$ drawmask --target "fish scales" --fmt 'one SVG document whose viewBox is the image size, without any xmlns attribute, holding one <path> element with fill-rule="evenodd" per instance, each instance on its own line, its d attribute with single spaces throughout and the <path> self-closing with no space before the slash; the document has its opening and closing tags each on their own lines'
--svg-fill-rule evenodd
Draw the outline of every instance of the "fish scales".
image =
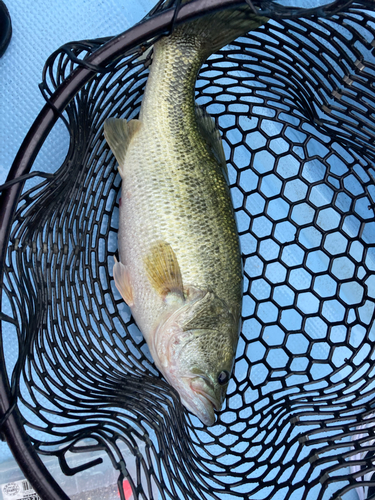
<svg viewBox="0 0 375 500">
<path fill-rule="evenodd" d="M 177 28 L 170 37 L 164 37 L 155 44 L 152 63 L 138 120 L 126 122 L 112 119 L 105 124 L 106 137 L 117 158 L 123 182 L 118 241 L 120 261 L 114 268 L 115 281 L 147 342 L 156 365 L 166 378 L 179 392 L 183 404 L 207 425 L 214 423 L 213 409 L 221 408 L 232 369 L 239 331 L 242 288 L 241 254 L 233 209 L 225 172 L 225 159 L 219 135 L 210 117 L 194 105 L 194 87 L 199 68 L 216 44 L 224 44 L 225 37 L 219 41 L 205 40 L 217 37 L 211 23 L 211 33 L 206 22 L 200 20 Z M 231 11 L 220 20 L 238 19 Z M 257 26 L 264 22 L 264 18 L 251 21 Z"/>
<path fill-rule="evenodd" d="M 169 242 L 175 252 L 181 269 L 183 281 L 200 289 L 210 288 L 216 291 L 218 295 L 238 305 L 241 294 L 240 286 L 241 278 L 238 237 L 228 187 L 220 167 L 210 155 L 197 127 L 194 109 L 194 83 L 201 64 L 194 41 L 181 41 L 177 33 L 157 44 L 139 121 L 148 125 L 137 134 L 129 146 L 127 154 L 127 171 L 123 184 L 121 220 L 119 227 L 119 251 L 126 256 L 124 260 L 142 265 L 143 255 L 154 242 L 161 240 Z M 137 279 L 141 291 L 149 284 Z M 131 233 L 132 237 L 131 247 L 127 249 L 130 242 L 128 237 Z"/>
</svg>

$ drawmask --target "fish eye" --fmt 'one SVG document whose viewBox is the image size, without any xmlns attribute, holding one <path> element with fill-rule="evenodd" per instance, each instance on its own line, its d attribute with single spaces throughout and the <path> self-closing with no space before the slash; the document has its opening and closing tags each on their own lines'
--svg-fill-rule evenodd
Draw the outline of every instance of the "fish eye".
<svg viewBox="0 0 375 500">
<path fill-rule="evenodd" d="M 219 385 L 224 385 L 228 383 L 229 381 L 230 375 L 228 371 L 224 370 L 220 372 L 218 376 L 218 381 Z"/>
</svg>

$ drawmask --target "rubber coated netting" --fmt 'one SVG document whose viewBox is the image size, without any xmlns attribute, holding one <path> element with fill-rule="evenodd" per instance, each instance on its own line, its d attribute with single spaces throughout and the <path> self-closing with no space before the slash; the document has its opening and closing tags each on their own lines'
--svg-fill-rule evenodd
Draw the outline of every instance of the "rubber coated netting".
<svg viewBox="0 0 375 500">
<path fill-rule="evenodd" d="M 243 323 L 234 370 L 226 401 L 214 427 L 206 428 L 183 408 L 175 391 L 158 374 L 143 338 L 114 285 L 112 269 L 117 249 L 118 212 L 121 183 L 114 158 L 103 137 L 103 122 L 110 116 L 137 117 L 152 57 L 133 54 L 114 64 L 111 73 L 98 73 L 70 103 L 64 115 L 69 124 L 70 142 L 67 157 L 51 178 L 26 182 L 13 222 L 4 275 L 3 312 L 8 316 L 7 341 L 19 346 L 18 357 L 5 352 L 12 391 L 34 447 L 41 454 L 59 456 L 61 469 L 68 475 L 76 472 L 65 459 L 67 451 L 105 450 L 118 477 L 121 498 L 125 498 L 123 479 L 129 481 L 136 499 L 240 499 L 319 500 L 355 498 L 355 491 L 365 496 L 374 467 L 371 459 L 375 449 L 375 335 L 374 320 L 375 298 L 375 140 L 375 14 L 353 6 L 348 11 L 326 19 L 272 21 L 210 57 L 201 69 L 196 88 L 197 101 L 216 119 L 222 134 L 243 256 L 244 272 Z M 51 94 L 83 59 L 103 42 L 67 45 L 47 61 L 44 78 L 45 92 Z M 133 457 L 135 473 L 130 474 L 124 449 Z"/>
</svg>

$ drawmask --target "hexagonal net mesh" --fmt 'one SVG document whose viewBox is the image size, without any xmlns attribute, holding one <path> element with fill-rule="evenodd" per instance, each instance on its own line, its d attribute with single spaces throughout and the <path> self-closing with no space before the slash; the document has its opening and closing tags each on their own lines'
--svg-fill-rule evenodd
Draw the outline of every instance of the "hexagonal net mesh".
<svg viewBox="0 0 375 500">
<path fill-rule="evenodd" d="M 114 285 L 112 269 L 117 243 L 120 180 L 113 157 L 103 137 L 103 123 L 108 116 L 135 117 L 139 111 L 150 60 L 129 56 L 114 65 L 111 72 L 96 75 L 70 103 L 64 115 L 69 122 L 70 144 L 66 159 L 49 180 L 26 182 L 13 222 L 4 275 L 3 312 L 13 319 L 2 335 L 20 346 L 17 360 L 6 355 L 10 384 L 26 429 L 38 453 L 58 456 L 64 472 L 74 474 L 65 459 L 67 450 L 105 449 L 118 473 L 119 493 L 124 500 L 123 480 L 127 478 L 137 499 L 325 499 L 351 498 L 355 489 L 365 496 L 374 467 L 370 459 L 374 449 L 375 335 L 374 323 L 375 293 L 375 172 L 372 163 L 375 157 L 374 15 L 354 5 L 348 11 L 328 19 L 272 21 L 210 57 L 200 71 L 196 89 L 197 101 L 215 118 L 222 133 L 244 264 L 243 326 L 226 402 L 213 427 L 206 428 L 183 408 L 175 391 L 158 375 L 143 338 Z M 47 61 L 44 83 L 51 94 L 78 64 L 71 57 L 83 58 L 100 46 L 100 42 L 68 45 Z M 130 475 L 123 451 L 125 447 L 134 457 L 136 473 Z"/>
</svg>

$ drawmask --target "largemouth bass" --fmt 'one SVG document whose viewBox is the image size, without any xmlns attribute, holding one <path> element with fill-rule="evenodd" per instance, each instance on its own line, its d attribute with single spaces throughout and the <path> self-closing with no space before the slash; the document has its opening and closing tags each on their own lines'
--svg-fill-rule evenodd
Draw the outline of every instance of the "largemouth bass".
<svg viewBox="0 0 375 500">
<path fill-rule="evenodd" d="M 154 46 L 153 59 L 138 120 L 108 119 L 104 126 L 105 136 L 118 162 L 122 186 L 118 241 L 120 261 L 115 263 L 113 272 L 116 285 L 146 340 L 155 363 L 165 378 L 178 392 L 184 406 L 209 427 L 215 422 L 214 410 L 220 410 L 225 397 L 234 361 L 240 326 L 242 294 L 242 273 L 239 240 L 227 180 L 227 169 L 221 138 L 212 118 L 194 103 L 194 88 L 199 69 L 208 56 L 240 35 L 263 24 L 267 19 L 255 16 L 247 6 L 243 9 L 219 12 L 176 28 L 172 34 L 157 41 Z"/>
</svg>

